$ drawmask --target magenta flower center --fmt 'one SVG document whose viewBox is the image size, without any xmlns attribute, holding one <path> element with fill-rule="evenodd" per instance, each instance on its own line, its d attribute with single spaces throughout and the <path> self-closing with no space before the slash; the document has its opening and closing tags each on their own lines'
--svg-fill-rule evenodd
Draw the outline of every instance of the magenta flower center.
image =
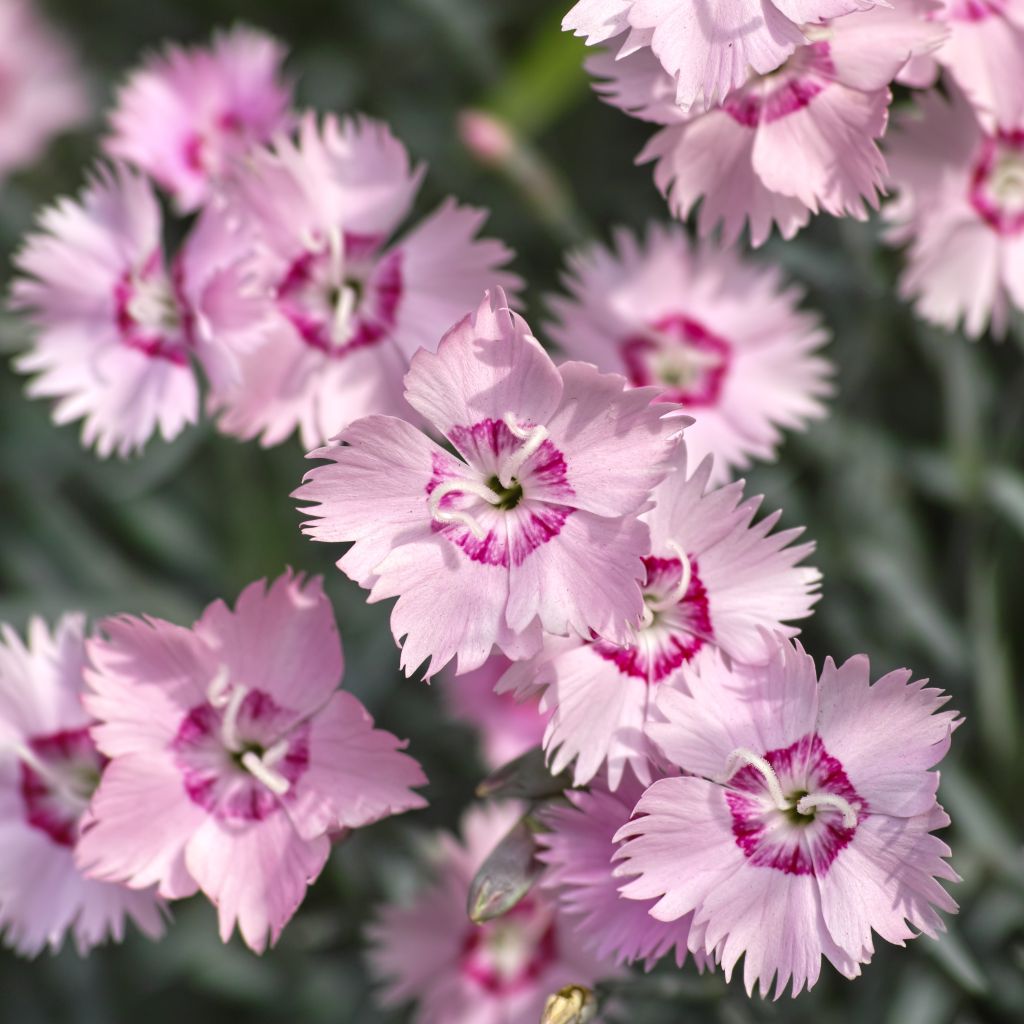
<svg viewBox="0 0 1024 1024">
<path fill-rule="evenodd" d="M 722 104 L 724 111 L 738 123 L 749 128 L 778 121 L 805 108 L 828 87 L 834 76 L 835 68 L 830 56 L 830 45 L 824 38 L 797 49 L 791 58 L 777 70 L 767 75 L 755 76 L 750 83 L 731 93 Z M 808 33 L 827 34 L 828 29 L 821 26 L 809 27 Z"/>
<path fill-rule="evenodd" d="M 599 639 L 592 642 L 593 650 L 603 658 L 614 663 L 621 673 L 656 684 L 671 675 L 714 638 L 706 589 L 700 577 L 696 558 L 684 556 L 680 558 L 645 557 L 644 562 L 647 573 L 644 596 L 647 613 L 635 643 L 627 646 L 617 646 Z"/>
<path fill-rule="evenodd" d="M 394 326 L 403 290 L 401 251 L 393 251 L 380 257 L 381 237 L 343 233 L 333 228 L 325 237 L 310 238 L 309 247 L 290 264 L 275 289 L 278 309 L 306 344 L 332 358 L 341 358 L 353 351 L 376 343 L 387 337 Z"/>
<path fill-rule="evenodd" d="M 682 314 L 672 314 L 657 321 L 645 334 L 633 336 L 621 343 L 620 349 L 630 381 L 634 386 L 661 385 L 665 390 L 660 400 L 685 405 L 689 407 L 712 406 L 717 403 L 731 359 L 731 343 L 709 331 L 703 324 Z"/>
<path fill-rule="evenodd" d="M 160 252 L 155 250 L 140 268 L 133 271 L 126 271 L 115 285 L 113 300 L 116 326 L 123 344 L 152 358 L 161 359 L 183 366 L 187 361 L 189 323 L 184 311 L 184 304 L 164 268 Z"/>
<path fill-rule="evenodd" d="M 189 798 L 220 820 L 233 825 L 263 820 L 288 800 L 296 782 L 301 778 L 309 764 L 309 723 L 299 720 L 295 712 L 281 707 L 265 691 L 237 686 L 221 695 L 211 692 L 210 702 L 194 706 L 183 719 L 171 746 Z"/>
<path fill-rule="evenodd" d="M 105 761 L 94 745 L 86 727 L 30 738 L 18 750 L 20 765 L 20 791 L 26 820 L 29 825 L 47 834 L 55 844 L 71 848 L 77 839 L 80 819 L 98 783 Z"/>
<path fill-rule="evenodd" d="M 563 503 L 575 494 L 568 482 L 566 460 L 540 425 L 518 423 L 510 413 L 502 420 L 487 419 L 469 426 L 455 426 L 449 431 L 448 439 L 463 457 L 465 465 L 453 468 L 451 460 L 436 458 L 425 492 L 433 527 L 474 561 L 505 568 L 522 564 L 533 551 L 557 537 L 574 508 Z"/>
<path fill-rule="evenodd" d="M 982 144 L 979 156 L 972 173 L 969 196 L 973 207 L 984 220 L 1001 235 L 1017 234 L 1024 226 L 1024 131 L 1000 132 L 994 137 L 987 137 Z"/>
<path fill-rule="evenodd" d="M 787 747 L 768 751 L 759 757 L 748 751 L 745 764 L 726 781 L 725 798 L 732 817 L 732 830 L 736 844 L 752 864 L 781 871 L 786 874 L 824 876 L 839 853 L 851 842 L 868 806 L 852 786 L 840 762 L 829 754 L 818 734 L 809 734 Z"/>
<path fill-rule="evenodd" d="M 1006 0 L 953 0 L 948 9 L 946 16 L 952 21 L 979 22 L 994 17 L 1001 17 L 1005 14 Z"/>
<path fill-rule="evenodd" d="M 527 897 L 501 918 L 470 928 L 464 941 L 461 959 L 461 971 L 464 976 L 492 995 L 508 995 L 529 987 L 557 957 L 556 929 L 551 912 Z"/>
</svg>

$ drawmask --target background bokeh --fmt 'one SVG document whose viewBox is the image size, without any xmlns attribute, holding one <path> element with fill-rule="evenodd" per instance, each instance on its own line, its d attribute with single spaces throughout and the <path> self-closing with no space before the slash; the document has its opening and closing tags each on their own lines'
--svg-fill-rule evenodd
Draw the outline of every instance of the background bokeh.
<svg viewBox="0 0 1024 1024">
<path fill-rule="evenodd" d="M 791 243 L 771 242 L 756 258 L 779 262 L 806 287 L 833 330 L 838 389 L 829 420 L 785 444 L 779 463 L 750 473 L 751 487 L 817 540 L 825 594 L 803 637 L 817 659 L 869 652 L 876 674 L 907 664 L 949 691 L 966 718 L 943 773 L 942 799 L 955 821 L 950 834 L 962 911 L 941 943 L 921 939 L 905 951 L 884 945 L 860 981 L 848 984 L 828 968 L 812 994 L 774 1004 L 748 999 L 720 978 L 661 967 L 624 994 L 623 1022 L 747 1024 L 756 1021 L 933 1024 L 1024 1020 L 1024 858 L 1021 847 L 1024 765 L 1020 706 L 1024 629 L 1024 331 L 1018 323 L 1005 344 L 975 343 L 921 326 L 893 296 L 899 257 L 880 247 L 878 226 L 823 218 Z M 407 737 L 430 778 L 429 809 L 367 829 L 339 848 L 277 949 L 260 960 L 236 942 L 220 946 L 211 907 L 198 900 L 177 907 L 170 935 L 158 946 L 138 937 L 80 961 L 71 950 L 30 963 L 0 951 L 0 1024 L 206 1024 L 210 1022 L 388 1022 L 406 1018 L 376 1009 L 363 959 L 361 929 L 376 901 L 416 884 L 416 839 L 424 829 L 455 824 L 483 771 L 472 732 L 444 717 L 436 686 L 400 679 L 385 607 L 364 605 L 362 592 L 331 567 L 338 551 L 303 540 L 289 494 L 306 468 L 297 440 L 270 451 L 216 436 L 208 425 L 186 431 L 174 445 L 151 441 L 142 459 L 102 462 L 79 447 L 76 427 L 53 428 L 45 403 L 27 401 L 8 357 L 26 343 L 22 327 L 8 317 L 0 325 L 0 618 L 21 627 L 31 613 L 146 611 L 187 623 L 215 596 L 233 598 L 246 582 L 284 567 L 325 573 L 347 648 L 346 682 L 385 728 Z M 140 52 L 168 37 L 192 42 L 241 17 L 280 36 L 289 46 L 301 103 L 339 112 L 363 111 L 385 119 L 430 170 L 418 206 L 423 213 L 448 193 L 493 211 L 488 229 L 518 250 L 517 270 L 529 281 L 526 313 L 537 327 L 567 245 L 667 215 L 647 170 L 631 164 L 648 128 L 600 104 L 589 92 L 579 43 L 557 31 L 568 0 L 481 4 L 478 0 L 146 0 L 56 0 L 43 6 L 74 40 L 93 80 L 97 112 Z M 0 187 L 0 280 L 8 279 L 10 252 L 40 203 L 78 187 L 94 152 L 99 113 L 92 128 L 58 142 L 43 163 Z M 457 140 L 456 114 L 471 105 L 506 116 L 522 140 L 512 174 L 479 166 Z"/>
</svg>

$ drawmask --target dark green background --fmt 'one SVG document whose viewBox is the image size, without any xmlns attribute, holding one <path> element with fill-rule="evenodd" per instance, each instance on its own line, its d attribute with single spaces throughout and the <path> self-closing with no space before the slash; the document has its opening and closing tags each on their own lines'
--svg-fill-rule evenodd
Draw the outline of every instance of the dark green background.
<svg viewBox="0 0 1024 1024">
<path fill-rule="evenodd" d="M 630 990 L 624 1021 L 671 1024 L 782 1021 L 936 1024 L 1024 1019 L 1024 879 L 1020 697 L 1024 568 L 1024 366 L 1020 328 L 1003 344 L 975 343 L 921 326 L 892 295 L 900 258 L 879 246 L 877 226 L 821 219 L 791 243 L 771 242 L 757 258 L 778 261 L 805 284 L 834 331 L 839 390 L 829 420 L 785 445 L 780 463 L 751 473 L 751 486 L 817 540 L 825 596 L 804 635 L 817 659 L 868 651 L 877 674 L 906 664 L 948 690 L 967 718 L 942 777 L 962 911 L 943 943 L 920 940 L 906 950 L 883 946 L 859 982 L 846 983 L 829 968 L 812 994 L 774 1004 L 747 1000 L 738 985 L 664 968 Z M 176 908 L 176 924 L 159 946 L 137 938 L 81 961 L 70 951 L 30 963 L 0 952 L 0 1024 L 205 1024 L 209 1022 L 360 1022 L 402 1020 L 374 1008 L 361 955 L 361 929 L 374 902 L 415 880 L 414 838 L 421 828 L 454 824 L 481 773 L 471 732 L 444 719 L 436 690 L 399 678 L 385 607 L 366 607 L 361 591 L 331 568 L 338 551 L 303 541 L 289 495 L 305 468 L 297 440 L 269 452 L 218 437 L 204 425 L 170 445 L 152 442 L 141 460 L 101 462 L 79 447 L 76 427 L 53 428 L 45 404 L 26 402 L 6 356 L 0 372 L 0 618 L 22 626 L 30 613 L 145 611 L 188 622 L 215 596 L 233 597 L 250 580 L 291 566 L 325 574 L 347 647 L 347 684 L 386 728 L 409 738 L 430 779 L 430 809 L 368 829 L 339 849 L 275 951 L 258 960 L 236 942 L 220 946 L 212 910 L 198 899 Z M 527 314 L 538 324 L 566 244 L 666 215 L 647 168 L 631 166 L 649 128 L 601 105 L 588 91 L 579 43 L 557 32 L 564 1 L 378 0 L 207 2 L 65 0 L 46 5 L 76 42 L 94 79 L 98 108 L 141 51 L 167 37 L 194 41 L 241 16 L 286 40 L 303 105 L 382 116 L 430 170 L 417 212 L 425 212 L 447 193 L 494 210 L 488 228 L 518 250 L 517 268 L 529 281 Z M 8 254 L 39 204 L 78 187 L 97 146 L 95 130 L 59 141 L 42 165 L 0 187 L 0 276 L 9 275 Z M 454 135 L 455 114 L 466 105 L 486 106 L 511 120 L 552 187 L 539 201 L 504 175 L 476 166 Z M 0 350 L 15 353 L 26 341 L 20 324 L 0 319 Z"/>
</svg>

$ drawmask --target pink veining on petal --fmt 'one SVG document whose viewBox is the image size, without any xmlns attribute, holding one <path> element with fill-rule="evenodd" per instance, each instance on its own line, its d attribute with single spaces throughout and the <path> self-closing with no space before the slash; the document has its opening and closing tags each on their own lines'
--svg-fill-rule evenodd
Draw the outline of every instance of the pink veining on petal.
<svg viewBox="0 0 1024 1024">
<path fill-rule="evenodd" d="M 1001 235 L 1014 235 L 1024 229 L 1024 130 L 998 131 L 994 137 L 986 137 L 982 143 L 980 153 L 971 175 L 969 196 L 972 206 L 986 222 Z"/>
<path fill-rule="evenodd" d="M 642 631 L 639 643 L 626 646 L 617 646 L 602 640 L 593 641 L 593 648 L 601 657 L 614 663 L 623 674 L 645 680 L 652 684 L 659 683 L 693 658 L 698 651 L 715 637 L 710 617 L 707 591 L 700 577 L 696 559 L 690 556 L 691 577 L 684 597 L 673 607 L 657 612 L 654 623 Z M 644 559 L 647 576 L 645 594 L 659 598 L 671 592 L 679 582 L 682 569 L 679 559 L 648 557 Z"/>
<path fill-rule="evenodd" d="M 994 17 L 1002 17 L 1005 13 L 1006 4 L 1004 0 L 953 0 L 949 4 L 946 14 L 947 19 L 954 21 L 975 22 L 984 21 Z"/>
<path fill-rule="evenodd" d="M 468 979 L 491 995 L 508 996 L 530 989 L 558 955 L 555 917 L 547 905 L 527 897 L 499 919 L 476 926 L 471 926 L 465 937 L 460 958 L 460 972 Z"/>
<path fill-rule="evenodd" d="M 852 841 L 858 826 L 845 827 L 840 811 L 833 808 L 818 809 L 814 815 L 802 815 L 794 810 L 799 797 L 809 793 L 826 793 L 842 798 L 863 818 L 868 806 L 851 784 L 840 762 L 830 755 L 818 734 L 808 734 L 787 747 L 766 752 L 763 756 L 775 770 L 784 794 L 794 809 L 781 811 L 767 804 L 765 782 L 760 773 L 748 764 L 731 778 L 725 798 L 732 816 L 732 829 L 736 844 L 753 865 L 773 868 L 786 874 L 824 876 L 840 851 Z"/>
<path fill-rule="evenodd" d="M 222 821 L 232 824 L 264 820 L 279 807 L 282 800 L 288 801 L 290 792 L 279 798 L 238 763 L 242 753 L 251 749 L 261 754 L 280 739 L 287 739 L 287 752 L 275 765 L 275 770 L 293 787 L 309 766 L 309 721 L 296 725 L 294 714 L 282 708 L 267 694 L 258 689 L 246 693 L 239 710 L 238 730 L 243 750 L 234 756 L 225 749 L 221 734 L 223 715 L 209 704 L 196 705 L 183 719 L 171 746 L 182 774 L 184 787 L 191 800 Z"/>
<path fill-rule="evenodd" d="M 835 73 L 828 42 L 818 41 L 800 49 L 796 57 L 779 71 L 759 79 L 731 94 L 723 103 L 723 108 L 737 123 L 750 128 L 780 120 L 807 107 L 827 86 L 829 76 Z"/>
<path fill-rule="evenodd" d="M 38 760 L 69 781 L 74 777 L 82 779 L 83 801 L 82 806 L 72 806 L 67 797 L 56 790 L 53 784 L 22 759 L 20 763 L 20 791 L 28 824 L 45 833 L 58 845 L 70 848 L 75 844 L 86 790 L 98 779 L 106 759 L 97 751 L 87 728 L 79 728 L 31 738 L 25 744 Z"/>
<path fill-rule="evenodd" d="M 671 314 L 654 323 L 649 334 L 631 336 L 621 343 L 620 351 L 627 370 L 627 376 L 633 386 L 664 386 L 664 391 L 659 400 L 683 404 L 691 408 L 711 406 L 717 404 L 731 361 L 732 344 L 713 333 L 699 321 L 682 314 Z"/>
</svg>

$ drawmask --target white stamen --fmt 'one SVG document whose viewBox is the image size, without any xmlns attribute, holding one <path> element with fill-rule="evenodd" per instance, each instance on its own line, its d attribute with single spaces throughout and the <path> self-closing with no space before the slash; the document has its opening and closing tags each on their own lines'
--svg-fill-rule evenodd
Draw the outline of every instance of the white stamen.
<svg viewBox="0 0 1024 1024">
<path fill-rule="evenodd" d="M 338 285 L 342 282 L 344 275 L 344 248 L 342 234 L 337 226 L 332 226 L 327 232 L 327 240 L 330 259 L 330 280 Z"/>
<path fill-rule="evenodd" d="M 357 294 L 355 289 L 349 285 L 345 284 L 340 288 L 334 311 L 331 336 L 335 344 L 342 345 L 347 342 L 352 333 L 351 320 L 357 304 Z"/>
<path fill-rule="evenodd" d="M 260 782 L 277 795 L 284 795 L 290 789 L 290 783 L 284 776 L 270 767 L 253 751 L 247 751 L 241 758 L 242 765 L 247 770 Z"/>
<path fill-rule="evenodd" d="M 858 824 L 858 814 L 852 805 L 842 797 L 834 794 L 823 792 L 806 794 L 797 802 L 796 809 L 800 814 L 809 815 L 815 807 L 826 806 L 834 808 L 842 812 L 844 827 L 853 828 Z"/>
<path fill-rule="evenodd" d="M 228 666 L 221 664 L 207 688 L 207 700 L 213 706 L 219 708 L 224 706 L 228 702 L 229 678 Z"/>
<path fill-rule="evenodd" d="M 536 425 L 531 428 L 520 428 L 515 419 L 513 413 L 509 412 L 503 416 L 503 421 L 513 435 L 524 442 L 522 446 L 507 459 L 499 471 L 498 478 L 502 485 L 507 488 L 512 486 L 512 482 L 525 463 L 541 446 L 550 434 L 543 425 Z"/>
<path fill-rule="evenodd" d="M 441 502 L 448 494 L 461 493 L 476 495 L 490 504 L 496 504 L 499 499 L 497 494 L 483 483 L 456 478 L 441 483 L 429 494 L 428 505 L 431 517 L 438 522 L 457 522 L 465 525 L 476 538 L 482 541 L 488 533 L 471 514 L 461 510 L 441 509 Z"/>
<path fill-rule="evenodd" d="M 222 741 L 227 749 L 232 752 L 238 752 L 242 747 L 242 743 L 238 735 L 238 718 L 241 706 L 248 692 L 246 688 L 236 685 L 232 690 L 226 704 L 221 727 L 221 733 Z"/>
<path fill-rule="evenodd" d="M 83 794 L 75 790 L 72 784 L 55 769 L 44 761 L 26 744 L 18 743 L 13 746 L 13 753 L 64 799 L 83 808 L 88 805 L 88 801 Z"/>
<path fill-rule="evenodd" d="M 774 769 L 768 761 L 747 748 L 736 748 L 729 755 L 726 761 L 726 767 L 723 775 L 714 780 L 724 785 L 735 775 L 742 765 L 748 765 L 756 770 L 764 779 L 766 786 L 776 808 L 780 810 L 787 810 L 791 807 L 784 795 L 777 775 Z"/>
<path fill-rule="evenodd" d="M 290 742 L 286 739 L 281 739 L 265 751 L 262 758 L 264 766 L 271 768 L 284 758 L 288 751 Z"/>
<path fill-rule="evenodd" d="M 681 602 L 685 597 L 690 585 L 692 577 L 692 566 L 690 560 L 680 545 L 671 539 L 666 545 L 674 554 L 681 564 L 680 578 L 671 592 L 659 600 L 648 604 L 651 612 L 662 611 L 675 606 Z"/>
</svg>

